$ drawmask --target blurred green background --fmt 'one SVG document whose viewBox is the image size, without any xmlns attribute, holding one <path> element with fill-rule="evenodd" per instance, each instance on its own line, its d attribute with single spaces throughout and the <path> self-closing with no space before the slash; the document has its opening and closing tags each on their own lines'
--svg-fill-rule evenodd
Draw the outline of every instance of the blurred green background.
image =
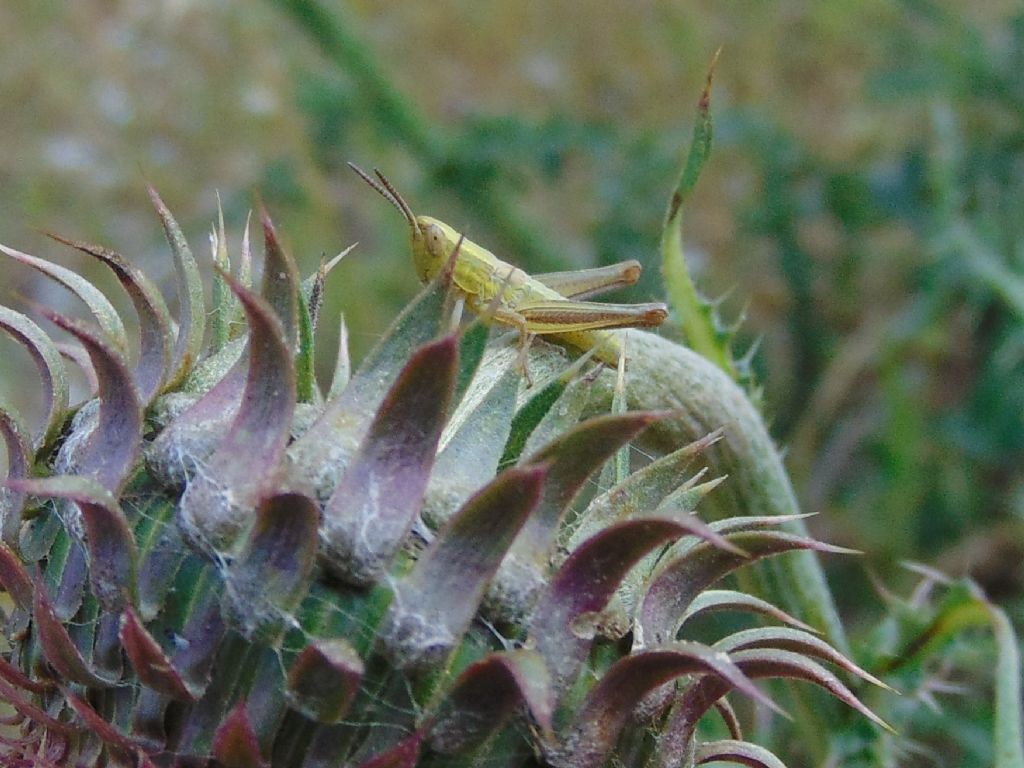
<svg viewBox="0 0 1024 768">
<path fill-rule="evenodd" d="M 723 316 L 745 314 L 739 348 L 761 341 L 754 362 L 772 432 L 783 448 L 805 511 L 821 512 L 813 527 L 824 538 L 867 551 L 863 559 L 829 563 L 840 602 L 854 626 L 876 621 L 878 601 L 869 574 L 893 586 L 910 582 L 897 563 L 908 558 L 974 577 L 1021 622 L 1024 588 L 1024 15 L 1018 2 L 891 0 L 553 2 L 525 4 L 470 0 L 423 3 L 205 0 L 0 3 L 0 242 L 90 273 L 132 315 L 112 279 L 42 236 L 40 229 L 108 245 L 142 264 L 171 296 L 171 264 L 143 185 L 151 180 L 180 219 L 197 254 L 205 257 L 219 189 L 233 254 L 253 200 L 263 199 L 305 273 L 356 240 L 361 244 L 331 276 L 326 319 L 344 309 L 357 359 L 417 289 L 399 216 L 345 168 L 346 159 L 385 170 L 417 211 L 438 216 L 527 270 L 567 269 L 637 257 L 648 266 L 644 279 L 620 300 L 660 299 L 657 249 L 664 206 L 686 148 L 705 71 L 716 48 L 723 47 L 714 89 L 715 149 L 685 216 L 688 258 L 703 292 L 723 298 Z M 8 261 L 2 263 L 3 301 L 18 309 L 31 300 L 81 314 L 67 294 Z M 0 340 L 6 396 L 32 420 L 39 411 L 28 355 Z M 332 350 L 337 327 L 323 323 L 323 349 Z"/>
</svg>

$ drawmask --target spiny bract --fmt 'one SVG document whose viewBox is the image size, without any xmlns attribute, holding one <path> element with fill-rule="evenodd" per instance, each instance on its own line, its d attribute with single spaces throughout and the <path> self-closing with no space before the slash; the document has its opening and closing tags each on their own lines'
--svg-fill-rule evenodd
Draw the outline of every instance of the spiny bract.
<svg viewBox="0 0 1024 768">
<path fill-rule="evenodd" d="M 535 386 L 526 387 L 514 343 L 490 342 L 481 322 L 456 323 L 444 273 L 405 310 L 352 377 L 343 340 L 329 394 L 322 395 L 313 376 L 313 338 L 327 266 L 303 283 L 264 213 L 265 260 L 261 292 L 251 290 L 248 236 L 231 277 L 222 221 L 213 233 L 214 302 L 208 323 L 198 266 L 170 212 L 152 192 L 175 259 L 180 311 L 175 323 L 155 286 L 123 257 L 97 246 L 62 240 L 110 266 L 139 314 L 140 355 L 130 367 L 125 326 L 105 296 L 72 271 L 3 246 L 4 254 L 62 283 L 87 303 L 95 325 L 38 310 L 78 343 L 63 350 L 95 383 L 95 396 L 72 408 L 58 346 L 26 315 L 0 307 L 0 326 L 30 352 L 42 378 L 47 417 L 33 433 L 10 408 L 0 412 L 10 468 L 0 499 L 0 582 L 9 597 L 0 693 L 9 705 L 2 731 L 2 765 L 273 766 L 554 765 L 692 765 L 729 759 L 757 767 L 782 765 L 769 751 L 745 741 L 726 697 L 733 689 L 775 708 L 751 679 L 780 676 L 809 680 L 878 721 L 823 663 L 877 683 L 798 619 L 755 596 L 712 586 L 741 565 L 789 550 L 836 551 L 834 547 L 777 527 L 785 517 L 736 517 L 705 524 L 691 512 L 719 481 L 689 470 L 719 434 L 679 447 L 630 473 L 629 441 L 665 414 L 614 409 L 579 421 L 595 372 L 563 361 L 562 371 L 534 370 Z M 697 614 L 722 610 L 754 612 L 777 625 L 736 632 L 711 645 L 680 639 L 681 629 Z M 696 724 L 712 707 L 724 718 L 730 739 L 698 742 Z"/>
</svg>

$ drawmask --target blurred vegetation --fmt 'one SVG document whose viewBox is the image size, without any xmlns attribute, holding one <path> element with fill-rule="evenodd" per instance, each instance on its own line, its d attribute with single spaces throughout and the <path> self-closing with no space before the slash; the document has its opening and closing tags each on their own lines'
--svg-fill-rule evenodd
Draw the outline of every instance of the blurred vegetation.
<svg viewBox="0 0 1024 768">
<path fill-rule="evenodd" d="M 330 278 L 327 316 L 344 306 L 357 358 L 416 288 L 400 219 L 343 167 L 346 160 L 384 169 L 417 211 L 437 215 L 529 270 L 563 269 L 637 258 L 649 268 L 623 301 L 661 296 L 657 259 L 661 217 L 692 128 L 693 108 L 711 54 L 723 46 L 715 87 L 716 148 L 688 207 L 684 232 L 691 270 L 727 318 L 745 313 L 737 352 L 760 340 L 754 363 L 768 416 L 819 535 L 868 552 L 861 560 L 830 558 L 837 594 L 864 648 L 878 642 L 879 600 L 871 578 L 905 592 L 914 578 L 897 566 L 901 560 L 925 561 L 955 576 L 969 574 L 1021 624 L 1024 616 L 1024 66 L 1024 14 L 1017 3 L 914 0 L 640 3 L 552 2 L 527 6 L 459 0 L 422 4 L 289 0 L 143 3 L 87 1 L 0 4 L 0 92 L 6 120 L 0 142 L 0 241 L 83 270 L 93 268 L 40 236 L 34 226 L 116 247 L 171 288 L 171 270 L 142 186 L 153 181 L 202 254 L 219 187 L 234 243 L 255 196 L 266 202 L 305 272 L 357 239 L 362 243 Z M 933 696 L 946 714 L 916 714 L 915 737 L 945 765 L 990 765 L 991 697 L 971 670 L 991 671 L 974 637 L 948 638 L 944 663 L 967 693 Z M 4 262 L 6 294 L 64 306 L 68 297 Z M 27 383 L 28 358 L 3 340 L 4 377 Z M 37 409 L 30 383 L 12 387 L 22 411 Z"/>
</svg>

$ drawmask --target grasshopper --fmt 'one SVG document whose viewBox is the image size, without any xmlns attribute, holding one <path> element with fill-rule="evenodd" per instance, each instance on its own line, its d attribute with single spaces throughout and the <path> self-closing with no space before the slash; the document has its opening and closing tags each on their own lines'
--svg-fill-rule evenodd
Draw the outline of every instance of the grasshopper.
<svg viewBox="0 0 1024 768">
<path fill-rule="evenodd" d="M 622 351 L 621 340 L 607 329 L 657 326 L 667 318 L 667 307 L 664 303 L 610 304 L 578 300 L 637 281 L 641 270 L 639 262 L 632 260 L 592 269 L 531 275 L 501 260 L 485 248 L 470 241 L 444 222 L 431 217 L 414 215 L 409 205 L 381 172 L 375 168 L 376 180 L 350 162 L 354 171 L 403 215 L 409 226 L 414 264 L 420 280 L 425 284 L 440 274 L 457 246 L 453 280 L 470 310 L 519 329 L 524 347 L 533 335 L 542 335 L 584 351 L 592 350 L 595 358 L 610 365 L 617 365 Z"/>
</svg>

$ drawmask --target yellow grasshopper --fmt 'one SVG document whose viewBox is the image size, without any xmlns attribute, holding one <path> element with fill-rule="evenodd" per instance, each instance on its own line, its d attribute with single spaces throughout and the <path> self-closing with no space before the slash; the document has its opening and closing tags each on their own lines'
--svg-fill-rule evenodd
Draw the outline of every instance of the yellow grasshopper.
<svg viewBox="0 0 1024 768">
<path fill-rule="evenodd" d="M 488 250 L 466 239 L 450 226 L 432 217 L 414 215 L 410 207 L 384 175 L 374 168 L 378 181 L 350 162 L 350 167 L 367 183 L 401 212 L 410 227 L 412 252 L 416 270 L 421 281 L 426 284 L 442 271 L 458 243 L 459 251 L 455 261 L 453 281 L 471 310 L 518 329 L 525 345 L 532 335 L 543 335 L 585 351 L 592 350 L 597 359 L 610 365 L 618 365 L 622 347 L 619 338 L 605 329 L 658 326 L 667 318 L 667 307 L 664 303 L 610 304 L 577 300 L 636 282 L 642 269 L 638 261 L 632 260 L 594 269 L 531 275 L 501 260 Z"/>
</svg>

